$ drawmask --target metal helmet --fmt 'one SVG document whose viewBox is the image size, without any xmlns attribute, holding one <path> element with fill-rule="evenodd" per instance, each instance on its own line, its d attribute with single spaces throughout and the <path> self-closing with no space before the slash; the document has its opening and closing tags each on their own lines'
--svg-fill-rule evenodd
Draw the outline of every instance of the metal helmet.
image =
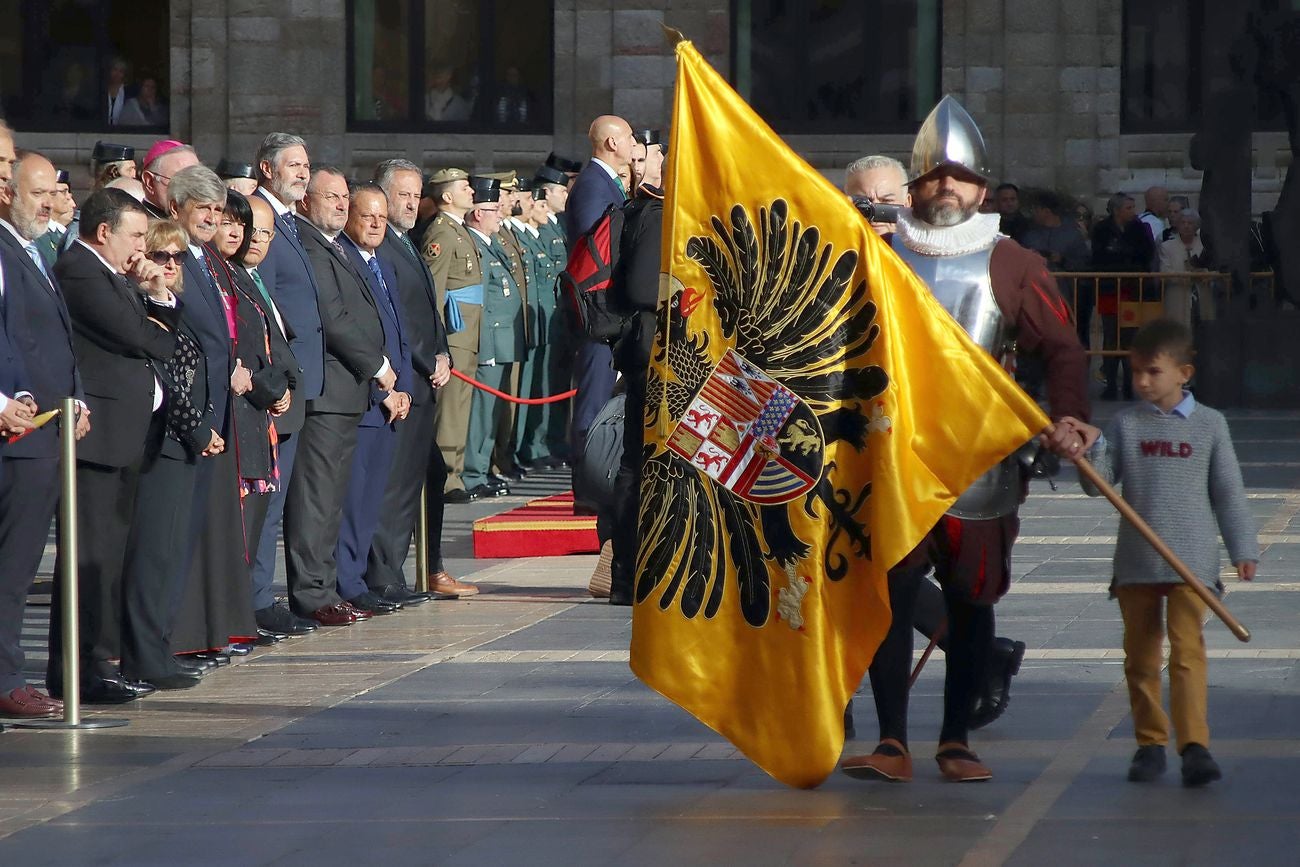
<svg viewBox="0 0 1300 867">
<path fill-rule="evenodd" d="M 971 116 L 952 95 L 945 95 L 926 118 L 917 134 L 912 152 L 910 171 L 913 183 L 941 167 L 948 166 L 959 167 L 987 182 L 991 179 L 986 147 L 980 130 Z"/>
</svg>

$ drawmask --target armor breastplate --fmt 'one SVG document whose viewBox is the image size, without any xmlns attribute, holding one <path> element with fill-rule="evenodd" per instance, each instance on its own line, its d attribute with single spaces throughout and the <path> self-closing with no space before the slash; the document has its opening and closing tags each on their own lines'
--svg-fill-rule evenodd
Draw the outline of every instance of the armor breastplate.
<svg viewBox="0 0 1300 867">
<path fill-rule="evenodd" d="M 932 294 L 974 341 L 1001 363 L 1008 348 L 1008 326 L 993 294 L 989 266 L 994 243 L 982 250 L 956 256 L 928 256 L 909 250 L 895 234 L 892 244 L 894 250 L 928 286 Z M 1017 456 L 1013 454 L 996 465 L 978 479 L 958 498 L 947 514 L 966 519 L 991 519 L 1014 513 L 1020 498 L 1020 470 Z"/>
</svg>

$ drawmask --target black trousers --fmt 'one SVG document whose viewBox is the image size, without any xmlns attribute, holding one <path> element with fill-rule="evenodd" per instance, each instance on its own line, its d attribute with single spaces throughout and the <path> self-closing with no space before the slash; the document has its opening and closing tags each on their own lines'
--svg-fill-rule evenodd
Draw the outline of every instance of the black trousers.
<svg viewBox="0 0 1300 867">
<path fill-rule="evenodd" d="M 633 320 L 630 332 L 618 345 L 615 355 L 616 368 L 622 373 L 625 391 L 625 420 L 622 455 L 615 481 L 615 510 L 612 522 L 611 598 L 630 599 L 635 589 L 637 559 L 639 547 L 639 511 L 644 442 L 644 421 L 648 368 L 655 332 L 655 318 L 653 313 L 643 313 Z"/>
<path fill-rule="evenodd" d="M 134 514 L 141 469 L 146 459 L 143 453 L 139 458 L 123 468 L 78 462 L 76 476 L 78 492 L 77 515 L 79 534 L 78 558 L 79 648 L 81 675 L 84 679 L 119 676 L 119 668 L 111 661 L 120 655 L 122 620 L 122 583 L 128 539 Z M 62 622 L 57 613 L 61 610 L 62 590 L 60 582 L 54 582 L 46 684 L 62 685 Z M 56 576 L 62 573 L 64 552 L 60 550 L 56 558 Z M 155 428 L 161 423 L 155 412 Z"/>
<path fill-rule="evenodd" d="M 342 601 L 337 593 L 337 567 L 335 556 L 353 455 L 357 444 L 360 414 L 309 413 L 301 431 L 294 470 L 285 502 L 284 527 L 287 575 L 291 604 L 296 613 L 304 615 Z"/>
<path fill-rule="evenodd" d="M 177 669 L 170 641 L 172 629 L 189 573 L 183 562 L 191 521 L 198 466 L 185 460 L 159 456 L 143 468 L 140 476 L 131 531 L 127 543 L 127 565 L 123 580 L 123 619 L 121 657 L 121 674 L 130 679 L 146 680 L 175 673 Z"/>
<path fill-rule="evenodd" d="M 405 585 L 404 567 L 417 526 L 421 493 L 427 483 L 429 490 L 430 541 L 440 539 L 446 470 L 441 451 L 434 441 L 436 404 L 427 400 L 413 405 L 407 418 L 397 425 L 396 451 L 383 498 L 379 524 L 372 538 L 364 578 L 368 588 L 376 589 L 393 584 Z M 430 470 L 433 463 L 442 469 L 435 486 Z M 442 563 L 434 561 L 430 548 L 430 568 L 437 572 Z M 436 536 L 434 530 L 435 510 L 437 525 Z"/>
<path fill-rule="evenodd" d="M 948 624 L 943 722 L 939 742 L 967 743 L 971 715 L 977 693 L 985 678 L 994 632 L 993 606 L 972 604 L 961 592 L 944 588 L 943 596 Z M 888 586 L 892 613 L 891 625 L 869 668 L 869 672 L 882 740 L 889 737 L 907 745 L 909 679 L 912 666 L 913 646 L 912 630 L 918 597 L 923 585 L 929 583 L 924 577 L 925 567 L 891 569 Z"/>
<path fill-rule="evenodd" d="M 612 362 L 612 352 L 606 344 L 585 339 L 577 348 L 574 359 L 573 372 L 573 385 L 578 390 L 573 400 L 573 411 L 570 438 L 571 459 L 575 466 L 585 450 L 585 441 L 588 429 L 613 393 L 616 377 Z"/>
<path fill-rule="evenodd" d="M 0 458 L 0 608 L 0 695 L 25 685 L 23 670 L 25 657 L 21 649 L 21 633 L 28 591 L 39 566 L 60 496 L 57 458 Z M 51 619 L 58 619 L 57 607 Z"/>
</svg>

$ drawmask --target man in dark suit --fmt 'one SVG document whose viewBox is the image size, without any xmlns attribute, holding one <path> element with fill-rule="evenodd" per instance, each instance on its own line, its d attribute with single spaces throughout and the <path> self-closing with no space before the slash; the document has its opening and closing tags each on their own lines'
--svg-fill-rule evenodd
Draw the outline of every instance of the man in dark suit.
<svg viewBox="0 0 1300 867">
<path fill-rule="evenodd" d="M 403 607 L 401 602 L 383 599 L 369 589 L 364 579 L 368 557 L 394 458 L 398 434 L 409 414 L 414 377 L 408 331 L 404 323 L 395 270 L 376 254 L 387 232 L 388 198 L 376 184 L 365 184 L 353 188 L 348 220 L 340 240 L 350 261 L 364 279 L 383 329 L 385 355 L 397 372 L 396 386 L 388 393 L 372 386 L 368 408 L 361 420 L 347 490 L 342 525 L 336 549 L 339 594 L 353 606 L 374 614 L 389 613 Z"/>
<path fill-rule="evenodd" d="M 577 176 L 570 191 L 563 217 L 571 244 L 588 231 L 611 205 L 621 206 L 627 199 L 627 191 L 618 177 L 619 170 L 630 166 L 634 139 L 631 127 L 624 119 L 614 116 L 600 116 L 594 121 L 588 131 L 593 156 Z M 584 451 L 587 431 L 602 407 L 611 396 L 616 379 L 612 364 L 611 350 L 606 344 L 585 339 L 583 335 L 574 335 L 577 346 L 573 368 L 573 383 L 578 392 L 574 399 L 570 446 L 573 463 L 580 459 Z"/>
<path fill-rule="evenodd" d="M 158 449 L 162 431 L 163 384 L 159 365 L 174 353 L 176 339 L 152 317 L 176 328 L 180 312 L 173 297 L 163 304 L 142 301 L 137 283 L 167 299 L 162 269 L 143 256 L 147 217 L 143 207 L 124 191 L 108 189 L 93 193 L 83 205 L 79 240 L 59 259 L 54 271 L 71 317 L 77 366 L 82 373 L 85 399 L 96 423 L 79 444 L 77 464 L 79 547 L 78 566 L 80 612 L 81 699 L 85 702 L 115 703 L 129 701 L 154 690 L 123 681 L 113 660 L 118 654 L 122 616 L 120 604 L 124 559 L 140 468 L 147 455 Z M 63 695 L 61 619 L 51 619 L 47 682 L 53 695 Z M 52 610 L 59 609 L 61 593 L 56 581 Z"/>
<path fill-rule="evenodd" d="M 368 587 L 382 599 L 413 605 L 430 597 L 452 598 L 478 589 L 457 580 L 445 571 L 440 552 L 447 468 L 435 439 L 435 409 L 438 390 L 450 379 L 450 353 L 432 276 L 407 234 L 414 227 L 423 180 L 417 165 L 397 158 L 378 164 L 374 178 L 388 198 L 388 229 L 377 254 L 394 268 L 412 359 L 412 405 L 407 419 L 398 428 L 394 462 L 402 471 L 391 473 L 380 509 L 380 522 L 372 539 L 365 576 Z M 428 525 L 429 578 L 431 594 L 412 593 L 406 585 L 403 569 L 417 522 L 422 489 L 426 494 Z"/>
<path fill-rule="evenodd" d="M 287 606 L 277 603 L 272 590 L 285 502 L 295 467 L 296 455 L 307 402 L 323 395 L 325 351 L 317 284 L 313 269 L 300 237 L 294 209 L 305 196 L 311 172 L 304 139 L 287 133 L 274 132 L 266 136 L 256 155 L 260 184 L 257 195 L 249 200 L 267 203 L 274 213 L 274 238 L 257 272 L 284 322 L 300 372 L 289 414 L 276 420 L 280 484 L 267 503 L 267 515 L 257 545 L 257 554 L 250 573 L 256 622 L 261 630 L 276 634 L 303 635 L 317 628 L 316 622 L 295 615 Z"/>
<path fill-rule="evenodd" d="M 57 175 L 52 164 L 38 153 L 19 153 L 10 182 L 0 185 L 0 256 L 5 272 L 4 317 L 9 339 L 27 374 L 24 384 L 37 408 L 54 409 L 65 397 L 83 398 L 72 343 L 71 323 L 64 304 L 35 242 L 48 231 Z M 62 710 L 58 702 L 26 686 L 22 674 L 23 656 L 19 643 L 26 592 L 39 565 L 59 497 L 58 477 L 59 441 L 56 424 L 50 424 L 7 446 L 0 454 L 0 600 L 0 716 L 50 716 Z M 89 430 L 89 415 L 82 411 L 75 422 L 79 437 Z"/>
<path fill-rule="evenodd" d="M 338 574 L 335 555 L 352 461 L 362 415 L 370 408 L 372 383 L 385 392 L 393 391 L 398 373 L 385 352 L 384 332 L 376 306 L 363 277 L 345 254 L 338 237 L 348 219 L 349 190 L 340 169 L 320 167 L 313 172 L 304 202 L 307 219 L 298 219 L 297 226 L 317 281 L 326 355 L 323 395 L 309 402 L 285 506 L 284 526 L 288 582 L 294 611 L 323 625 L 345 625 L 372 616 L 342 600 L 336 591 Z"/>
</svg>

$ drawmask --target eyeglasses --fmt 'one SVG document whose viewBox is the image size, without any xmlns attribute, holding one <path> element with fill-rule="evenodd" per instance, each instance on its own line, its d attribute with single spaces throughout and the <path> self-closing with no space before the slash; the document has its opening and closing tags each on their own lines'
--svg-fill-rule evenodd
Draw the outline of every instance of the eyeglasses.
<svg viewBox="0 0 1300 867">
<path fill-rule="evenodd" d="M 251 239 L 255 241 L 262 240 L 270 241 L 275 236 L 275 230 L 268 228 L 253 228 L 249 234 Z"/>
<path fill-rule="evenodd" d="M 146 257 L 155 264 L 160 266 L 164 266 L 170 261 L 179 266 L 183 264 L 189 254 L 188 251 L 169 252 L 160 250 L 146 253 Z"/>
<path fill-rule="evenodd" d="M 147 171 L 147 173 L 155 177 L 161 179 L 165 183 L 169 183 L 172 177 L 170 176 L 163 175 L 157 172 L 151 171 Z"/>
</svg>

